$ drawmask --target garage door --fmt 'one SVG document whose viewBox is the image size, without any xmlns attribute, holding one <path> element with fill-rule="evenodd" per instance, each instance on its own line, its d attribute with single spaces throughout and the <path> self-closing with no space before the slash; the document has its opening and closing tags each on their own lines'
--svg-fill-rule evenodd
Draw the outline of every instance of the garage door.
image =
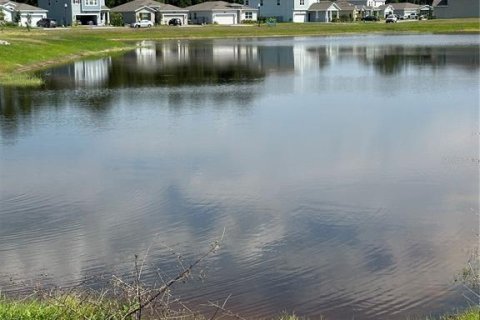
<svg viewBox="0 0 480 320">
<path fill-rule="evenodd" d="M 306 22 L 306 14 L 298 14 L 298 13 L 293 15 L 293 22 L 297 23 L 301 23 Z"/>
<path fill-rule="evenodd" d="M 235 24 L 235 14 L 216 14 L 213 20 L 214 22 L 215 23 L 227 25 L 228 24 Z"/>
</svg>

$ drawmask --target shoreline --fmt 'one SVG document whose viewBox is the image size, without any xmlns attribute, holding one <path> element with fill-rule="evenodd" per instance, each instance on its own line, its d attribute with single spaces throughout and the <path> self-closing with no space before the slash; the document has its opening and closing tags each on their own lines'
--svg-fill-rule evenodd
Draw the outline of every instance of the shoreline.
<svg viewBox="0 0 480 320">
<path fill-rule="evenodd" d="M 43 81 L 33 75 L 33 72 L 53 66 L 93 57 L 119 53 L 134 49 L 131 42 L 138 41 L 185 40 L 218 39 L 247 38 L 282 37 L 342 36 L 367 35 L 450 34 L 480 34 L 480 19 L 465 19 L 414 21 L 396 24 L 355 22 L 351 23 L 310 23 L 306 24 L 280 23 L 275 27 L 252 25 L 241 27 L 208 25 L 208 26 L 175 27 L 161 26 L 139 30 L 122 27 L 69 28 L 52 30 L 17 28 L 4 28 L 0 33 L 0 40 L 7 41 L 10 45 L 0 45 L 0 86 L 25 87 L 34 87 L 42 85 Z"/>
</svg>

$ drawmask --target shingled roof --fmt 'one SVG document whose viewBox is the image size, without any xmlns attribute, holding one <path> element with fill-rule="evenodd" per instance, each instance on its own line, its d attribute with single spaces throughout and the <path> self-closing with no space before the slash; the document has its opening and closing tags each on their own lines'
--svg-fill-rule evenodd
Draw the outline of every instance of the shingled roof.
<svg viewBox="0 0 480 320">
<path fill-rule="evenodd" d="M 19 12 L 26 11 L 34 11 L 47 12 L 49 11 L 38 7 L 23 3 L 19 3 L 12 1 L 0 0 L 0 5 L 4 5 L 8 3 L 10 3 L 14 6 L 16 11 L 21 11 Z"/>
<path fill-rule="evenodd" d="M 344 11 L 358 9 L 356 5 L 349 2 L 345 0 L 338 0 L 340 1 L 336 1 L 336 5 L 340 8 L 340 10 Z"/>
<path fill-rule="evenodd" d="M 223 10 L 242 9 L 247 10 L 258 10 L 255 8 L 239 4 L 224 2 L 226 1 L 209 1 L 187 7 L 186 9 L 196 11 L 202 11 Z"/>
<path fill-rule="evenodd" d="M 416 4 L 406 2 L 404 3 L 390 3 L 391 6 L 396 10 L 413 9 L 417 9 L 421 6 Z"/>
<path fill-rule="evenodd" d="M 188 11 L 185 9 L 181 8 L 168 4 L 161 3 L 157 1 L 151 0 L 134 0 L 118 6 L 111 9 L 112 12 L 133 12 L 143 7 L 148 7 L 154 9 L 158 11 Z"/>
<path fill-rule="evenodd" d="M 327 11 L 333 4 L 335 8 L 335 9 L 339 9 L 338 4 L 337 6 L 334 2 L 326 1 L 321 1 L 317 3 L 313 3 L 309 8 L 308 11 Z"/>
</svg>

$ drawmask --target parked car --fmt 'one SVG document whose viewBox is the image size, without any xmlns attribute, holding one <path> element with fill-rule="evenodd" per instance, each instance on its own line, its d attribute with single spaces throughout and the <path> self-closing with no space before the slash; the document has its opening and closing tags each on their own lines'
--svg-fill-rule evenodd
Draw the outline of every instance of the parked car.
<svg viewBox="0 0 480 320">
<path fill-rule="evenodd" d="M 396 23 L 398 19 L 397 18 L 395 15 L 391 14 L 392 15 L 387 16 L 386 21 L 385 19 L 386 23 Z"/>
<path fill-rule="evenodd" d="M 47 18 L 42 18 L 36 23 L 37 27 L 50 28 L 56 28 L 57 26 L 56 20 Z"/>
<path fill-rule="evenodd" d="M 369 15 L 370 16 L 366 16 L 361 19 L 363 21 L 379 21 L 379 18 L 375 16 Z"/>
<path fill-rule="evenodd" d="M 169 20 L 168 25 L 175 26 L 181 26 L 182 24 L 182 23 L 181 19 L 177 18 L 173 18 Z"/>
<path fill-rule="evenodd" d="M 412 13 L 409 15 L 409 19 L 418 19 L 419 17 L 417 13 Z"/>
<path fill-rule="evenodd" d="M 142 20 L 135 22 L 130 25 L 133 28 L 149 28 L 153 26 L 153 23 L 149 20 Z"/>
</svg>

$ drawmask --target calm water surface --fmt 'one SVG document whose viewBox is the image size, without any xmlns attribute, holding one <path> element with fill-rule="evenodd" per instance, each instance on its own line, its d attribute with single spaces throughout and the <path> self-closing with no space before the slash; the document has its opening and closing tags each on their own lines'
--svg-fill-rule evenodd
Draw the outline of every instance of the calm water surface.
<svg viewBox="0 0 480 320">
<path fill-rule="evenodd" d="M 132 271 L 134 254 L 144 254 L 150 245 L 146 281 L 158 281 L 156 270 L 168 278 L 180 269 L 172 251 L 182 254 L 186 263 L 202 252 L 226 230 L 222 250 L 204 264 L 205 281 L 196 279 L 178 287 L 174 293 L 193 304 L 230 297 L 227 307 L 246 316 L 265 316 L 285 310 L 314 318 L 322 314 L 334 319 L 391 319 L 440 312 L 467 306 L 469 294 L 452 281 L 465 265 L 478 235 L 479 36 L 425 36 L 360 36 L 350 37 L 144 42 L 136 50 L 120 56 L 77 62 L 42 72 L 46 85 L 40 89 L 0 88 L 0 277 L 1 291 L 16 291 L 22 282 L 42 278 L 59 285 L 72 285 L 87 277 L 114 273 L 122 276 Z"/>
</svg>

